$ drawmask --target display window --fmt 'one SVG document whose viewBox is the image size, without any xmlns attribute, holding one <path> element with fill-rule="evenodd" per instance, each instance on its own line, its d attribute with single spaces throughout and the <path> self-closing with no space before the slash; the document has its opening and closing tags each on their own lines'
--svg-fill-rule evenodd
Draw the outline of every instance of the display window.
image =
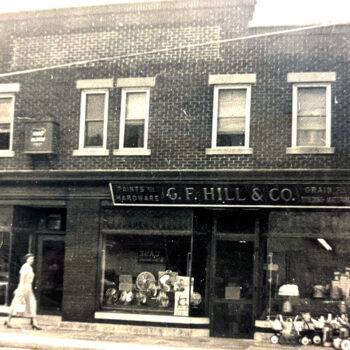
<svg viewBox="0 0 350 350">
<path fill-rule="evenodd" d="M 0 305 L 6 305 L 8 301 L 8 295 L 9 275 L 9 267 L 10 245 L 10 232 L 0 232 Z"/>
<path fill-rule="evenodd" d="M 325 314 L 329 312 L 336 314 L 341 312 L 340 307 L 343 301 L 350 307 L 350 264 L 348 259 L 350 252 L 350 239 L 344 238 L 330 238 L 322 237 L 311 237 L 275 238 L 267 240 L 268 263 L 273 269 L 267 274 L 266 283 L 270 284 L 266 290 L 270 290 L 270 296 L 273 300 L 272 311 L 280 313 L 311 312 L 315 314 Z M 284 303 L 287 299 L 291 300 L 289 304 Z"/>
<path fill-rule="evenodd" d="M 197 254 L 193 254 L 195 246 L 200 250 L 201 241 L 196 239 L 191 235 L 182 235 L 104 234 L 104 250 L 102 272 L 101 304 L 104 309 L 128 312 L 167 314 L 182 316 L 188 316 L 204 307 L 206 253 L 205 255 L 202 248 Z"/>
</svg>

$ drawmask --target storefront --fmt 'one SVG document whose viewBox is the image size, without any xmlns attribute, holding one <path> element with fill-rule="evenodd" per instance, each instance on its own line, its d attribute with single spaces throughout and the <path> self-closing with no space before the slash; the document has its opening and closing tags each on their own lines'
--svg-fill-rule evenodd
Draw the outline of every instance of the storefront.
<svg viewBox="0 0 350 350">
<path fill-rule="evenodd" d="M 67 321 L 97 322 L 195 329 L 212 336 L 227 337 L 252 337 L 257 320 L 282 312 L 286 296 L 279 292 L 281 286 L 291 284 L 298 285 L 298 296 L 291 297 L 292 309 L 287 312 L 312 312 L 319 315 L 338 311 L 342 301 L 350 302 L 346 273 L 350 248 L 350 198 L 348 185 L 328 184 L 319 185 L 286 183 L 278 185 L 234 182 L 210 183 L 129 181 L 124 180 L 109 182 L 104 180 L 87 186 L 75 186 L 62 183 L 52 192 L 55 198 L 48 200 L 38 198 L 35 204 L 24 201 L 25 205 L 14 204 L 6 206 L 2 200 L 0 245 L 1 259 L 1 305 L 9 304 L 13 290 L 16 286 L 22 256 L 28 251 L 36 253 L 36 290 L 40 314 L 59 314 Z M 334 272 L 339 273 L 342 283 L 334 283 Z M 40 197 L 40 184 L 36 193 Z"/>
</svg>

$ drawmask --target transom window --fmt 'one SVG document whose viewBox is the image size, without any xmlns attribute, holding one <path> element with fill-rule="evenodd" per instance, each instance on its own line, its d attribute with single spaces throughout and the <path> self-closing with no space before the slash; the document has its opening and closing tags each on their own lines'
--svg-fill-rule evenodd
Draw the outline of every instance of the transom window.
<svg viewBox="0 0 350 350">
<path fill-rule="evenodd" d="M 80 149 L 92 149 L 96 148 L 101 149 L 106 149 L 106 140 L 108 109 L 108 90 L 98 90 L 82 91 L 81 120 Z"/>
<path fill-rule="evenodd" d="M 249 147 L 249 133 L 250 111 L 250 99 L 251 91 L 250 86 L 242 85 L 232 85 L 230 86 L 215 86 L 214 91 L 213 133 L 212 142 L 212 148 L 223 147 Z"/>
<path fill-rule="evenodd" d="M 331 89 L 330 84 L 295 84 L 293 87 L 293 124 L 292 147 L 330 147 L 331 103 Z"/>
<path fill-rule="evenodd" d="M 10 94 L 1 94 L 0 97 L 0 150 L 11 150 L 12 132 L 12 128 L 14 108 L 14 96 Z"/>
<path fill-rule="evenodd" d="M 134 149 L 147 149 L 148 118 L 149 114 L 149 89 L 123 89 L 122 92 L 121 117 L 120 140 L 120 149 L 125 149 L 129 148 Z"/>
</svg>

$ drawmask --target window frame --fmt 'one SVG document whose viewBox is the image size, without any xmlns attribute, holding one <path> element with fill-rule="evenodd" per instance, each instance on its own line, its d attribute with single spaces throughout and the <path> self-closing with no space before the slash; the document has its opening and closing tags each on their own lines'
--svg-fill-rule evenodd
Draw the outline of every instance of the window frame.
<svg viewBox="0 0 350 350">
<path fill-rule="evenodd" d="M 294 149 L 306 150 L 309 149 L 331 149 L 331 83 L 311 83 L 293 83 L 293 91 L 292 114 L 292 133 L 291 148 Z M 297 145 L 297 136 L 298 128 L 297 130 L 298 108 L 298 88 L 316 88 L 318 87 L 326 88 L 326 142 L 325 146 L 307 146 Z"/>
<path fill-rule="evenodd" d="M 79 151 L 88 152 L 96 152 L 100 151 L 102 152 L 107 150 L 107 129 L 108 119 L 109 97 L 109 89 L 83 89 L 81 92 L 80 122 L 79 141 Z M 103 125 L 103 139 L 102 146 L 97 147 L 92 146 L 88 147 L 85 146 L 86 118 L 86 107 L 87 107 L 86 103 L 88 95 L 97 95 L 100 94 L 104 94 L 105 96 L 104 112 Z"/>
<path fill-rule="evenodd" d="M 10 132 L 9 143 L 9 147 L 8 149 L 0 150 L 0 157 L 12 157 L 14 156 L 13 147 L 13 143 L 14 123 L 15 101 L 16 95 L 15 97 L 15 93 L 0 92 L 0 99 L 6 99 L 11 98 L 10 117 Z"/>
<path fill-rule="evenodd" d="M 212 130 L 211 149 L 207 150 L 207 154 L 212 154 L 223 153 L 252 153 L 252 149 L 250 147 L 249 149 L 250 135 L 251 105 L 251 84 L 231 84 L 227 85 L 214 85 L 213 102 L 213 119 Z M 246 89 L 246 100 L 245 123 L 244 146 L 217 146 L 217 134 L 219 113 L 218 109 L 219 105 L 219 94 L 220 90 L 241 90 Z"/>
<path fill-rule="evenodd" d="M 134 87 L 130 88 L 122 88 L 121 95 L 121 110 L 119 140 L 119 148 L 116 153 L 116 154 L 125 152 L 125 154 L 133 154 L 139 155 L 139 152 L 145 152 L 148 154 L 147 150 L 148 144 L 148 128 L 149 120 L 150 98 L 150 88 L 146 87 Z M 125 133 L 126 104 L 127 94 L 130 93 L 146 93 L 146 105 L 144 127 L 144 138 L 143 147 L 124 147 Z"/>
</svg>

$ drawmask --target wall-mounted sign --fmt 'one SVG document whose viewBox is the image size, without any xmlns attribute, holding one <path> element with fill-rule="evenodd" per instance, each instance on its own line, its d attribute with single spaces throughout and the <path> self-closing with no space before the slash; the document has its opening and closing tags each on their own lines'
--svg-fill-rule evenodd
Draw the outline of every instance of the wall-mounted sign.
<svg viewBox="0 0 350 350">
<path fill-rule="evenodd" d="M 35 144 L 41 143 L 45 142 L 46 138 L 46 128 L 42 127 L 40 128 L 34 128 L 32 129 L 31 142 Z"/>
<path fill-rule="evenodd" d="M 187 206 L 206 205 L 213 206 L 217 205 L 254 206 L 344 206 L 350 205 L 350 186 L 346 185 L 330 184 L 236 184 L 229 183 L 225 184 L 127 184 L 110 183 L 110 187 L 113 203 L 115 205 L 170 205 Z"/>
<path fill-rule="evenodd" d="M 25 123 L 24 151 L 24 153 L 29 154 L 53 154 L 57 153 L 58 133 L 58 124 L 53 121 L 33 121 L 35 120 Z"/>
</svg>

